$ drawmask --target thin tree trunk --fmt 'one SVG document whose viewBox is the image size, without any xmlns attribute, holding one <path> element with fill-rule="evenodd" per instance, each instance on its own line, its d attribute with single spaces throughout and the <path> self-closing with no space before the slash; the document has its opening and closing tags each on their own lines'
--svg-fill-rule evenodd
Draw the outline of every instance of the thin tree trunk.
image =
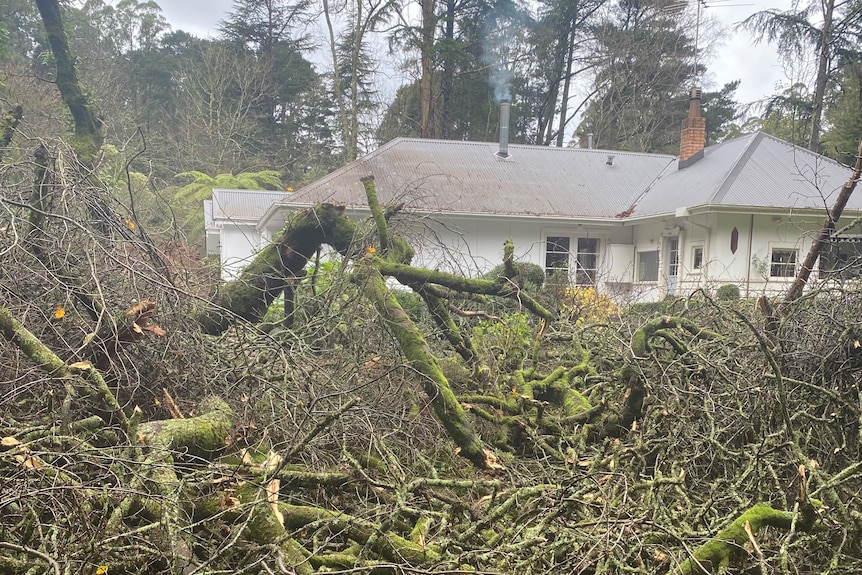
<svg viewBox="0 0 862 575">
<path fill-rule="evenodd" d="M 559 125 L 556 143 L 557 147 L 563 147 L 564 143 L 565 130 L 568 120 L 567 115 L 569 94 L 571 82 L 571 74 L 574 46 L 573 32 L 566 35 L 567 46 L 563 85 L 563 92 L 561 100 Z"/>
<path fill-rule="evenodd" d="M 838 221 L 852 194 L 860 177 L 862 177 L 862 141 L 860 143 L 853 170 L 849 180 L 844 185 L 829 215 L 825 221 L 818 236 L 814 241 L 793 282 L 786 292 L 784 300 L 779 308 L 780 312 L 786 310 L 787 306 L 800 297 L 817 261 L 828 241 L 837 221 Z"/>
<path fill-rule="evenodd" d="M 421 55 L 420 101 L 421 105 L 421 138 L 432 138 L 437 137 L 433 119 L 432 94 L 434 68 L 433 63 L 434 39 L 436 23 L 435 14 L 435 0 L 422 0 L 421 4 L 422 10 L 422 31 L 420 47 Z"/>
<path fill-rule="evenodd" d="M 831 57 L 831 47 L 834 9 L 836 0 L 826 0 L 824 4 L 824 17 L 819 48 L 818 63 L 818 69 L 816 78 L 812 114 L 811 131 L 808 144 L 808 149 L 817 153 L 819 146 L 823 102 L 830 69 Z"/>
</svg>

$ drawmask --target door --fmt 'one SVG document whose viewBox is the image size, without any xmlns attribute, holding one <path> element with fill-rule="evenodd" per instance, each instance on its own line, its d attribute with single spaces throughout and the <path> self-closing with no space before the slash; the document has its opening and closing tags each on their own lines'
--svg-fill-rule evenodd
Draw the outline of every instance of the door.
<svg viewBox="0 0 862 575">
<path fill-rule="evenodd" d="M 668 256 L 667 279 L 667 296 L 676 296 L 678 288 L 679 253 L 679 236 L 668 238 Z"/>
</svg>

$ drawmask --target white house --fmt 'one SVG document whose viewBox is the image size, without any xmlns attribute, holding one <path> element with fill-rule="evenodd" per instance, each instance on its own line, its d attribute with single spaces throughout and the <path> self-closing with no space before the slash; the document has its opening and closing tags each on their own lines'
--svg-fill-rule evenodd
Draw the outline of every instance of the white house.
<svg viewBox="0 0 862 575">
<path fill-rule="evenodd" d="M 500 264 L 504 240 L 514 240 L 516 259 L 542 265 L 549 274 L 566 273 L 574 284 L 593 285 L 621 300 L 646 301 L 725 284 L 737 284 L 745 297 L 782 288 L 794 275 L 840 189 L 851 174 L 848 167 L 760 132 L 704 148 L 705 124 L 700 115 L 700 91 L 692 90 L 689 114 L 683 125 L 680 156 L 589 149 L 557 148 L 489 143 L 398 138 L 292 194 L 214 190 L 211 230 L 220 237 L 222 261 L 230 278 L 255 249 L 278 233 L 293 212 L 325 201 L 343 204 L 354 218 L 369 215 L 361 177 L 373 174 L 381 203 L 403 203 L 408 217 L 401 228 L 416 248 L 418 264 L 476 275 Z M 834 258 L 852 267 L 856 264 L 855 242 L 836 244 Z M 848 204 L 842 223 L 860 215 L 862 197 L 857 196 Z"/>
</svg>

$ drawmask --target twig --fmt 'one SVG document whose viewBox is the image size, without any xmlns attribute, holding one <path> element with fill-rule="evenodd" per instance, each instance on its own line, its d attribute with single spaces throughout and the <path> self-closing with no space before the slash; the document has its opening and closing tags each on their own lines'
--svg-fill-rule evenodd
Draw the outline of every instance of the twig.
<svg viewBox="0 0 862 575">
<path fill-rule="evenodd" d="M 8 542 L 0 541 L 0 548 L 4 548 L 15 551 L 21 552 L 41 559 L 47 562 L 52 568 L 55 574 L 56 575 L 61 575 L 61 570 L 57 561 L 48 555 L 38 550 Z"/>
</svg>

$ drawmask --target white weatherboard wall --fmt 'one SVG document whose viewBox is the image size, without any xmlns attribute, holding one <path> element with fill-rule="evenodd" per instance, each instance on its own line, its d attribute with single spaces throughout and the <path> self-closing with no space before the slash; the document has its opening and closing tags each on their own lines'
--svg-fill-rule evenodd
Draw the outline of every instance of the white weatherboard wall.
<svg viewBox="0 0 862 575">
<path fill-rule="evenodd" d="M 598 288 L 616 294 L 630 294 L 634 261 L 632 247 L 632 228 L 615 223 L 608 225 L 578 223 L 573 221 L 541 219 L 469 217 L 436 215 L 398 223 L 394 233 L 401 233 L 417 250 L 414 265 L 475 277 L 486 273 L 502 263 L 504 243 L 510 239 L 514 244 L 516 261 L 536 264 L 544 269 L 547 237 L 552 236 L 565 236 L 571 239 L 570 269 L 575 270 L 577 237 L 599 239 Z M 627 277 L 617 278 L 613 275 L 614 265 L 629 272 Z M 627 250 L 613 246 L 629 246 Z M 621 260 L 615 264 L 615 258 Z"/>
<path fill-rule="evenodd" d="M 222 278 L 226 280 L 235 279 L 244 266 L 250 262 L 261 246 L 261 235 L 254 225 L 225 222 L 221 229 L 221 252 Z"/>
</svg>

